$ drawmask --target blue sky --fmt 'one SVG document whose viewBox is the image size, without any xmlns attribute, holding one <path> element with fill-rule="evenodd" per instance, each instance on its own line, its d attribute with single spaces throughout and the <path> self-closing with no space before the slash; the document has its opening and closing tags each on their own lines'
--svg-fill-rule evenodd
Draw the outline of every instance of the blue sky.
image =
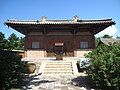
<svg viewBox="0 0 120 90">
<path fill-rule="evenodd" d="M 5 35 L 7 37 L 12 33 L 14 33 L 18 35 L 19 36 L 23 36 L 23 35 L 16 31 L 10 28 L 9 28 L 3 24 L 7 19 L 11 19 L 28 20 L 37 20 L 41 18 L 39 17 L 45 16 L 49 19 L 72 19 L 72 17 L 76 15 L 79 16 L 80 19 L 99 19 L 112 18 L 116 23 L 115 28 L 117 29 L 117 33 L 114 35 L 119 35 L 120 37 L 120 0 L 0 0 L 0 31 L 2 31 Z M 112 32 L 110 31 L 108 30 L 108 32 Z"/>
</svg>

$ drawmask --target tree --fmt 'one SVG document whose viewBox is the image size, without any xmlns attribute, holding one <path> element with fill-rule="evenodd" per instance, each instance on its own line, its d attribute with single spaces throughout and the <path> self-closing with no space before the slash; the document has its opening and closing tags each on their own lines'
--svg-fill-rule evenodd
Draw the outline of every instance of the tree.
<svg viewBox="0 0 120 90">
<path fill-rule="evenodd" d="M 5 35 L 1 32 L 0 33 L 0 49 L 5 49 L 14 50 L 12 49 L 17 50 L 22 50 L 24 47 L 24 42 L 25 38 L 21 37 L 20 38 L 16 36 L 17 35 L 13 33 L 7 38 L 9 39 L 5 39 Z"/>
<path fill-rule="evenodd" d="M 95 46 L 97 47 L 100 41 L 100 37 L 96 38 L 95 39 Z"/>
<path fill-rule="evenodd" d="M 112 38 L 112 36 L 107 35 L 106 33 L 102 38 Z"/>
<path fill-rule="evenodd" d="M 116 39 L 120 39 L 120 36 L 117 36 Z"/>
<path fill-rule="evenodd" d="M 15 36 L 17 35 L 13 33 L 8 37 L 9 44 L 8 42 L 9 48 L 9 49 L 14 50 L 12 49 L 18 50 L 23 49 L 24 42 L 24 38 L 21 37 L 19 40 L 19 37 Z"/>
<path fill-rule="evenodd" d="M 87 72 L 90 77 L 94 80 L 96 86 L 99 87 L 100 87 L 106 90 L 110 90 L 111 86 L 112 88 L 112 90 L 119 90 L 120 86 L 120 69 L 119 71 L 120 67 L 120 46 L 119 44 L 115 44 L 110 46 L 105 45 L 101 45 L 99 46 L 94 50 L 85 56 L 88 58 L 90 58 L 91 62 L 91 65 L 88 67 Z"/>
<path fill-rule="evenodd" d="M 24 64 L 21 60 L 21 59 L 18 54 L 11 52 L 13 51 L 8 51 L 0 50 L 0 90 L 11 90 L 11 88 L 20 88 L 20 86 L 22 83 L 22 72 L 23 74 L 25 70 L 24 65 Z"/>
<path fill-rule="evenodd" d="M 5 37 L 3 33 L 1 31 L 0 33 L 0 41 L 3 41 Z"/>
<path fill-rule="evenodd" d="M 7 38 L 6 40 L 4 35 L 1 31 L 0 33 L 0 49 L 8 49 L 8 43 L 7 45 L 8 41 Z"/>
<path fill-rule="evenodd" d="M 20 49 L 24 49 L 24 44 L 25 38 L 24 37 L 20 37 L 19 41 L 20 39 Z"/>
</svg>

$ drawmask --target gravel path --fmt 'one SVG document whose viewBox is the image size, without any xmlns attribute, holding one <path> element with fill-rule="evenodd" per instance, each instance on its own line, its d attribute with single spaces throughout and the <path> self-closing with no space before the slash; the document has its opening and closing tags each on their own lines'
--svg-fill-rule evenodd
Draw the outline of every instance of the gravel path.
<svg viewBox="0 0 120 90">
<path fill-rule="evenodd" d="M 66 75 L 62 76 L 56 75 L 57 76 L 52 75 L 50 76 L 46 75 L 48 76 L 42 75 L 32 75 L 27 79 L 28 81 L 24 87 L 23 85 L 23 90 L 93 90 L 95 89 L 91 89 L 89 83 L 90 85 L 90 82 L 87 76 L 83 73 L 80 73 L 82 74 L 76 76 L 74 75 L 70 75 L 64 76 Z"/>
</svg>

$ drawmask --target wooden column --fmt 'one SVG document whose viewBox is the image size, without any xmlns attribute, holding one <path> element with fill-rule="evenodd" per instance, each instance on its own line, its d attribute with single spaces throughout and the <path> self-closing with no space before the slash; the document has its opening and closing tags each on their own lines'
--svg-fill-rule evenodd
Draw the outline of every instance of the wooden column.
<svg viewBox="0 0 120 90">
<path fill-rule="evenodd" d="M 47 56 L 46 53 L 47 45 L 46 47 L 47 42 L 46 38 L 47 40 L 47 29 L 46 31 L 47 28 L 42 29 L 45 31 L 43 31 L 44 39 L 44 46 L 45 44 L 44 50 L 45 48 L 44 54 L 45 52 L 44 56 L 46 57 Z"/>
<path fill-rule="evenodd" d="M 75 32 L 76 32 L 74 27 L 73 32 L 73 56 L 74 56 L 75 44 Z"/>
<path fill-rule="evenodd" d="M 25 30 L 25 35 L 24 48 L 24 56 L 27 57 L 27 48 L 28 50 L 27 45 L 28 40 L 27 42 L 28 38 L 28 32 L 29 31 Z"/>
</svg>

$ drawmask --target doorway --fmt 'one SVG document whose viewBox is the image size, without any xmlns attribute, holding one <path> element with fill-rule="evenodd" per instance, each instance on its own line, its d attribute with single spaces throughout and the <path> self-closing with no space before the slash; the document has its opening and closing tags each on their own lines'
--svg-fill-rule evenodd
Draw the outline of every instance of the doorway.
<svg viewBox="0 0 120 90">
<path fill-rule="evenodd" d="M 59 60 L 63 60 L 64 47 L 64 44 L 62 43 L 55 43 L 55 51 L 56 59 Z"/>
<path fill-rule="evenodd" d="M 63 54 L 64 52 L 64 44 L 62 43 L 55 43 L 55 53 L 58 54 Z"/>
</svg>

